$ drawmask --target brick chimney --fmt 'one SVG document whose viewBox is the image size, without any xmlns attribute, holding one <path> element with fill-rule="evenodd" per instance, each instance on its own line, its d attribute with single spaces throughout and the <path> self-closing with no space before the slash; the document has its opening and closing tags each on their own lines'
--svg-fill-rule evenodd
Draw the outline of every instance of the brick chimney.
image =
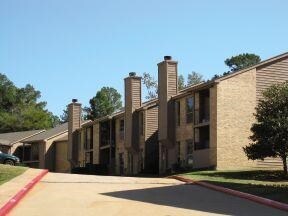
<svg viewBox="0 0 288 216">
<path fill-rule="evenodd" d="M 178 94 L 178 80 L 177 61 L 173 61 L 171 56 L 164 56 L 164 60 L 158 64 L 158 97 L 159 101 L 158 122 L 158 129 L 159 151 L 159 173 L 165 173 L 167 170 L 172 168 L 173 164 L 177 162 L 176 148 L 175 129 L 175 106 L 171 98 Z"/>
<path fill-rule="evenodd" d="M 159 141 L 162 141 L 169 145 L 173 145 L 174 140 L 174 119 L 175 115 L 174 110 L 174 105 L 172 101 L 171 102 L 171 97 L 177 95 L 178 91 L 178 76 L 177 67 L 178 61 L 173 61 L 171 56 L 164 56 L 164 60 L 158 64 L 158 75 L 159 107 Z"/>
<path fill-rule="evenodd" d="M 137 119 L 134 112 L 137 108 L 141 107 L 141 77 L 137 76 L 135 72 L 130 72 L 128 77 L 124 79 L 125 85 L 125 147 L 130 150 L 133 151 L 137 151 L 138 149 L 137 134 L 138 134 L 136 129 Z"/>
<path fill-rule="evenodd" d="M 80 102 L 79 104 L 77 99 L 72 99 L 72 104 L 71 102 L 68 106 L 68 159 L 70 162 L 72 167 L 75 166 L 78 161 L 78 136 L 76 132 L 76 130 L 80 128 L 81 126 L 81 113 L 82 111 Z"/>
</svg>

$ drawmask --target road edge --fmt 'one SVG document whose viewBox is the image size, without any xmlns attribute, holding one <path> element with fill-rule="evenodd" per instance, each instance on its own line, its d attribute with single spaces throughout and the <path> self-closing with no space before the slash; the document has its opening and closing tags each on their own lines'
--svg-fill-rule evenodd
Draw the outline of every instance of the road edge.
<svg viewBox="0 0 288 216">
<path fill-rule="evenodd" d="M 35 177 L 26 185 L 19 191 L 7 202 L 0 208 L 0 216 L 4 216 L 8 214 L 19 202 L 22 198 L 23 199 L 26 194 L 48 173 L 48 170 L 42 170 L 40 174 L 39 174 Z"/>
<path fill-rule="evenodd" d="M 168 178 L 173 178 L 180 181 L 184 182 L 188 184 L 196 184 L 213 190 L 228 194 L 242 198 L 259 203 L 261 204 L 288 212 L 288 204 L 283 203 L 265 198 L 250 194 L 234 190 L 219 186 L 214 185 L 206 182 L 191 180 L 193 179 L 183 178 L 185 177 L 174 175 L 176 176 L 171 176 Z"/>
</svg>

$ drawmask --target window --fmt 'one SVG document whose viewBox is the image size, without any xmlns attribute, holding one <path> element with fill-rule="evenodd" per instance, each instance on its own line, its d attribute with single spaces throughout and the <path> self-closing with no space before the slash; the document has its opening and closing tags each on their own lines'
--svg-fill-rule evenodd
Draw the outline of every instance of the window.
<svg viewBox="0 0 288 216">
<path fill-rule="evenodd" d="M 210 130 L 209 126 L 203 126 L 205 127 L 195 128 L 194 132 L 195 140 L 195 144 L 194 149 L 196 150 L 207 149 L 209 148 L 210 138 Z"/>
<path fill-rule="evenodd" d="M 140 112 L 139 123 L 139 129 L 140 135 L 142 135 L 143 137 L 144 133 L 144 116 L 143 112 Z"/>
<path fill-rule="evenodd" d="M 86 137 L 84 148 L 87 149 L 93 149 L 93 127 L 89 127 L 85 129 L 85 139 Z"/>
<path fill-rule="evenodd" d="M 88 129 L 89 133 L 88 132 L 89 135 L 88 140 L 88 144 L 91 150 L 92 148 L 93 150 L 93 127 L 89 127 Z"/>
<path fill-rule="evenodd" d="M 31 145 L 31 160 L 36 161 L 34 160 L 39 160 L 39 145 L 38 144 L 35 144 Z"/>
<path fill-rule="evenodd" d="M 187 139 L 189 140 L 186 140 L 187 151 L 187 155 L 189 155 L 193 154 L 193 140 L 191 139 Z"/>
<path fill-rule="evenodd" d="M 175 107 L 176 113 L 176 125 L 179 126 L 180 126 L 180 101 L 176 101 Z"/>
<path fill-rule="evenodd" d="M 193 121 L 193 116 L 194 106 L 194 102 L 193 97 L 189 97 L 187 98 L 186 99 L 186 123 L 192 123 Z"/>
<path fill-rule="evenodd" d="M 124 119 L 121 119 L 120 122 L 120 132 L 124 132 Z"/>
<path fill-rule="evenodd" d="M 88 147 L 87 146 L 87 129 L 85 128 L 83 133 L 85 134 L 83 136 L 84 146 L 85 151 Z"/>
</svg>

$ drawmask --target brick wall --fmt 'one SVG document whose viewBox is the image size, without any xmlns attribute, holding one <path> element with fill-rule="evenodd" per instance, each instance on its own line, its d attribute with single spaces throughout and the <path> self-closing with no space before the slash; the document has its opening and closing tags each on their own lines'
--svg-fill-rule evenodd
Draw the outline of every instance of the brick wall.
<svg viewBox="0 0 288 216">
<path fill-rule="evenodd" d="M 180 142 L 180 160 L 182 161 L 186 161 L 187 149 L 186 140 L 191 139 L 193 139 L 193 123 L 187 123 L 186 120 L 186 98 L 189 97 L 193 97 L 193 94 L 191 94 L 178 100 L 176 100 L 180 102 L 180 126 L 177 125 L 177 121 L 175 126 L 176 130 L 176 142 Z M 178 157 L 178 151 L 177 147 L 175 153 Z"/>
<path fill-rule="evenodd" d="M 256 100 L 256 70 L 253 69 L 249 71 L 221 81 L 217 86 L 217 111 L 216 115 L 217 121 L 217 133 L 216 137 L 217 143 L 217 169 L 233 169 L 249 167 L 254 163 L 248 160 L 242 148 L 250 143 L 248 138 L 251 134 L 250 129 L 252 124 L 255 120 L 253 113 L 255 112 Z M 215 118 L 215 112 L 213 117 L 211 118 Z"/>
<path fill-rule="evenodd" d="M 99 146 L 100 148 L 99 132 L 99 124 L 97 121 L 93 126 L 93 164 L 99 164 L 100 162 L 100 151 Z"/>
<path fill-rule="evenodd" d="M 120 173 L 120 160 L 119 155 L 120 153 L 124 153 L 125 149 L 124 144 L 124 136 L 121 137 L 120 132 L 120 122 L 123 117 L 119 118 L 118 117 L 115 121 L 116 139 L 116 147 L 115 164 L 115 172 L 118 176 Z M 127 163 L 123 166 L 127 168 Z M 125 163 L 125 161 L 123 162 Z"/>
</svg>

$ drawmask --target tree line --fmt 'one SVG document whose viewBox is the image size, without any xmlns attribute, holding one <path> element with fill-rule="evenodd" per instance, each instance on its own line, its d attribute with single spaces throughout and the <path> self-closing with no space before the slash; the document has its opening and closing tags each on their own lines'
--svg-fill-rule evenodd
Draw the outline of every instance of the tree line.
<svg viewBox="0 0 288 216">
<path fill-rule="evenodd" d="M 23 88 L 19 88 L 14 85 L 14 83 L 9 80 L 6 75 L 0 73 L 0 133 L 8 132 L 23 131 L 28 130 L 45 129 L 50 128 L 54 126 L 59 123 L 59 118 L 51 113 L 46 108 L 46 102 L 42 101 L 37 101 L 40 99 L 41 95 L 40 91 L 35 90 L 32 85 L 28 84 Z"/>
</svg>

